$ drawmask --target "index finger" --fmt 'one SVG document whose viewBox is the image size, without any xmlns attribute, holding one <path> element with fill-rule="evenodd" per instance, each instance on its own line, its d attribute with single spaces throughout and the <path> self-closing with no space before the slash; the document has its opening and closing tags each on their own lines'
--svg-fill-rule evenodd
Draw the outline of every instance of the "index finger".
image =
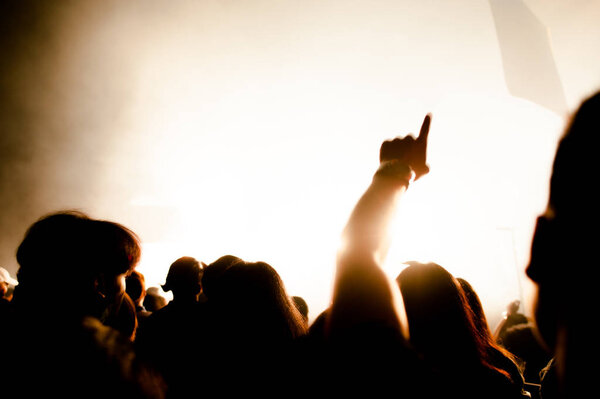
<svg viewBox="0 0 600 399">
<path fill-rule="evenodd" d="M 421 127 L 419 135 L 417 139 L 417 141 L 422 142 L 427 142 L 430 126 L 432 117 L 431 113 L 428 113 L 425 117 Z"/>
</svg>

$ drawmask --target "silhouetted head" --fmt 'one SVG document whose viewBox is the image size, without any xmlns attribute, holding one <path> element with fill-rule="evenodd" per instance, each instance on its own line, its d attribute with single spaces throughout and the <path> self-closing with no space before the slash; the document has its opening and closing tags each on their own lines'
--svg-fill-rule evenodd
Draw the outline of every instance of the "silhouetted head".
<svg viewBox="0 0 600 399">
<path fill-rule="evenodd" d="M 93 235 L 97 243 L 96 247 L 97 251 L 96 255 L 99 267 L 103 274 L 113 276 L 121 276 L 126 274 L 133 270 L 138 263 L 141 257 L 141 247 L 140 240 L 134 232 L 122 225 L 116 222 L 101 220 L 93 220 Z"/>
<path fill-rule="evenodd" d="M 548 205 L 545 213 L 538 218 L 531 249 L 530 262 L 526 270 L 527 274 L 538 286 L 537 302 L 535 316 L 539 331 L 550 349 L 556 347 L 558 330 L 566 327 L 571 328 L 579 325 L 580 320 L 585 320 L 590 312 L 595 312 L 598 305 L 597 288 L 600 275 L 597 258 L 597 235 L 593 233 L 599 224 L 598 202 L 596 183 L 600 170 L 600 165 L 597 160 L 600 128 L 600 92 L 583 102 L 572 118 L 564 134 L 559 143 L 553 164 Z"/>
<path fill-rule="evenodd" d="M 17 260 L 20 266 L 17 275 L 20 284 L 15 292 L 15 301 L 22 305 L 28 303 L 34 306 L 51 291 L 56 301 L 67 304 L 58 311 L 99 317 L 112 303 L 119 302 L 124 293 L 124 275 L 135 267 L 140 257 L 141 249 L 138 238 L 132 231 L 117 223 L 92 219 L 83 213 L 75 211 L 66 211 L 48 215 L 35 222 L 28 230 L 17 251 Z"/>
<path fill-rule="evenodd" d="M 204 295 L 208 298 L 216 294 L 218 294 L 220 278 L 225 272 L 228 269 L 233 265 L 239 263 L 245 263 L 241 258 L 231 255 L 224 255 L 205 267 L 202 279 L 202 283 Z"/>
<path fill-rule="evenodd" d="M 534 316 L 537 328 L 547 348 L 554 356 L 561 397 L 576 397 L 586 393 L 586 384 L 596 376 L 586 364 L 588 359 L 597 358 L 600 353 L 594 344 L 597 338 L 595 329 L 590 328 L 589 316 L 595 314 L 600 303 L 597 292 L 600 279 L 600 270 L 598 266 L 596 230 L 600 221 L 596 183 L 600 172 L 598 160 L 598 145 L 600 129 L 600 91 L 584 101 L 572 117 L 558 145 L 553 164 L 548 204 L 545 213 L 538 218 L 532 241 L 530 261 L 525 273 L 537 284 L 534 309 Z"/>
<path fill-rule="evenodd" d="M 467 300 L 458 282 L 446 269 L 435 263 L 429 263 L 409 262 L 409 266 L 400 273 L 397 278 L 405 307 L 411 342 L 418 351 L 425 355 L 427 359 L 435 364 L 441 364 L 459 359 L 468 363 L 475 364 L 480 362 L 481 349 L 477 340 L 474 323 Z"/>
<path fill-rule="evenodd" d="M 146 294 L 143 303 L 143 305 L 147 311 L 153 312 L 163 307 L 167 304 L 167 300 L 159 291 L 159 287 L 150 287 L 146 290 Z"/>
<path fill-rule="evenodd" d="M 32 295 L 38 290 L 47 289 L 49 284 L 54 284 L 58 281 L 66 287 L 77 284 L 73 289 L 78 289 L 82 284 L 84 289 L 90 289 L 94 283 L 94 278 L 97 273 L 94 262 L 90 259 L 94 251 L 92 236 L 91 221 L 86 214 L 78 212 L 61 212 L 44 217 L 33 224 L 28 230 L 17 251 L 17 260 L 20 266 L 17 276 L 21 283 L 19 289 L 19 296 L 27 290 L 27 294 Z M 65 290 L 61 288 L 59 294 Z"/>
<path fill-rule="evenodd" d="M 208 298 L 224 313 L 228 315 L 229 322 L 259 339 L 271 339 L 275 341 L 286 340 L 304 334 L 306 329 L 302 316 L 288 295 L 281 277 L 272 266 L 264 262 L 236 262 L 228 266 L 220 277 L 218 291 Z"/>
<path fill-rule="evenodd" d="M 143 300 L 146 294 L 145 283 L 145 279 L 143 274 L 135 270 L 126 276 L 126 291 L 129 296 L 135 304 L 139 306 Z"/>
<path fill-rule="evenodd" d="M 520 300 L 514 300 L 508 304 L 507 309 L 508 314 L 514 314 L 518 312 L 520 305 Z"/>
<path fill-rule="evenodd" d="M 202 289 L 201 281 L 203 272 L 201 265 L 195 258 L 186 256 L 178 259 L 172 263 L 168 272 L 165 283 L 161 288 L 166 292 L 173 291 L 174 299 L 177 297 L 197 297 L 200 293 Z"/>
</svg>

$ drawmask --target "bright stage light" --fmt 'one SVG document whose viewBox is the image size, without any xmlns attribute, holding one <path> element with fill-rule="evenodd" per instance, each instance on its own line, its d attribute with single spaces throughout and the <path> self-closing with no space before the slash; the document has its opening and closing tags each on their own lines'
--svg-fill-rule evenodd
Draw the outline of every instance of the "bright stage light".
<svg viewBox="0 0 600 399">
<path fill-rule="evenodd" d="M 402 270 L 402 263 L 411 260 L 437 262 L 456 276 L 465 278 L 480 292 L 491 323 L 495 322 L 511 299 L 520 299 L 528 311 L 532 286 L 525 276 L 524 269 L 529 259 L 529 251 L 536 217 L 545 209 L 548 193 L 550 172 L 557 142 L 565 123 L 562 118 L 534 104 L 506 96 L 491 97 L 461 94 L 440 103 L 433 119 L 429 150 L 431 173 L 412 185 L 403 199 L 396 219 L 392 245 L 385 269 L 392 279 Z"/>
<path fill-rule="evenodd" d="M 141 266 L 144 270 L 162 270 L 163 277 L 171 258 L 151 254 L 190 255 L 208 263 L 225 254 L 269 262 L 278 270 L 291 293 L 306 298 L 313 318 L 329 304 L 339 235 L 354 204 L 368 184 L 377 165 L 379 145 L 383 140 L 418 130 L 424 113 L 434 112 L 429 154 L 432 173 L 414 184 L 401 202 L 394 242 L 386 268 L 394 278 L 398 264 L 409 259 L 435 260 L 486 293 L 481 300 L 498 315 L 512 298 L 525 296 L 522 285 L 532 223 L 545 204 L 549 165 L 563 120 L 538 106 L 507 94 L 502 81 L 502 69 L 491 16 L 487 10 L 473 9 L 488 19 L 477 39 L 452 32 L 467 41 L 456 47 L 444 39 L 444 25 L 429 24 L 436 41 L 407 40 L 411 22 L 402 28 L 392 17 L 380 19 L 375 30 L 370 20 L 351 14 L 338 16 L 340 28 L 351 21 L 354 27 L 332 35 L 331 23 L 321 15 L 306 13 L 288 20 L 295 28 L 280 25 L 291 15 L 286 14 L 261 30 L 254 30 L 263 18 L 252 9 L 244 16 L 224 13 L 221 25 L 209 24 L 199 30 L 192 12 L 184 15 L 175 26 L 162 25 L 150 50 L 142 54 L 137 65 L 137 92 L 130 115 L 133 147 L 144 149 L 136 154 L 148 178 L 132 201 L 171 210 L 169 221 L 147 246 L 151 247 Z M 369 42 L 368 58 L 361 52 Z M 312 21 L 309 30 L 300 22 Z"/>
<path fill-rule="evenodd" d="M 434 113 L 429 150 L 431 174 L 416 182 L 401 201 L 395 236 L 386 268 L 394 278 L 399 264 L 410 259 L 437 261 L 454 273 L 469 279 L 491 309 L 514 299 L 527 258 L 532 223 L 545 204 L 549 166 L 564 120 L 534 104 L 508 96 L 493 15 L 487 1 L 475 2 L 381 2 L 377 8 L 369 2 L 303 2 L 300 8 L 284 2 L 179 2 L 85 2 L 57 8 L 50 35 L 22 50 L 22 64 L 16 65 L 15 107 L 25 112 L 14 116 L 32 142 L 16 140 L 19 158 L 9 170 L 17 177 L 8 187 L 26 184 L 30 219 L 57 208 L 76 207 L 98 217 L 119 221 L 136 231 L 143 239 L 144 251 L 140 267 L 151 285 L 163 284 L 169 265 L 179 256 L 190 255 L 208 263 L 225 254 L 269 262 L 278 270 L 291 294 L 305 297 L 313 317 L 329 303 L 337 248 L 342 229 L 356 201 L 367 186 L 377 166 L 379 146 L 383 140 L 417 130 L 426 112 Z M 29 53 L 38 54 L 37 44 L 45 49 L 31 71 Z M 26 229 L 20 224 L 9 233 Z M 576 83 L 588 86 L 589 78 Z"/>
<path fill-rule="evenodd" d="M 138 199 L 138 205 L 159 205 L 172 208 L 175 216 L 170 222 L 169 235 L 161 242 L 151 242 L 141 268 L 160 280 L 175 257 L 190 255 L 208 263 L 225 254 L 269 262 L 278 270 L 291 294 L 303 296 L 311 306 L 313 318 L 329 304 L 339 235 L 355 202 L 367 186 L 376 167 L 379 145 L 385 139 L 417 129 L 425 109 L 419 101 L 407 102 L 402 115 L 410 125 L 391 127 L 393 117 L 383 125 L 375 123 L 379 131 L 371 135 L 369 121 L 381 119 L 381 111 L 347 98 L 334 83 L 319 87 L 325 98 L 315 96 L 314 87 L 299 87 L 292 81 L 281 80 L 277 89 L 239 91 L 212 108 L 195 96 L 198 91 L 174 85 L 184 92 L 163 94 L 172 114 L 159 113 L 165 123 L 158 128 L 149 112 L 141 129 L 164 139 L 164 145 L 155 147 L 147 162 L 156 183 L 156 191 Z M 563 120 L 531 103 L 506 96 L 464 93 L 452 95 L 432 105 L 434 120 L 430 137 L 429 155 L 432 172 L 411 187 L 401 202 L 392 247 L 386 268 L 393 279 L 401 262 L 412 259 L 437 261 L 456 275 L 467 279 L 482 293 L 484 305 L 499 315 L 507 302 L 516 297 L 528 302 L 523 271 L 527 259 L 534 218 L 545 206 L 550 165 Z M 203 112 L 182 111 L 192 104 L 202 104 Z M 349 118 L 342 110 L 361 111 L 360 118 Z M 384 107 L 392 109 L 393 100 Z"/>
</svg>

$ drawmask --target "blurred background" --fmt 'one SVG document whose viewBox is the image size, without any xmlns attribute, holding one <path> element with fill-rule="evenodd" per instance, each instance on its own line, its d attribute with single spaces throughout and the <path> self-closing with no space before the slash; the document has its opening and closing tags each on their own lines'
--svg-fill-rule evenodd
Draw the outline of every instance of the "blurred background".
<svg viewBox="0 0 600 399">
<path fill-rule="evenodd" d="M 17 275 L 16 249 L 28 227 L 44 214 L 61 209 L 79 209 L 92 217 L 120 222 L 135 231 L 143 241 L 143 257 L 138 269 L 146 276 L 147 286 L 162 284 L 170 264 L 184 254 L 208 263 L 225 254 L 269 262 L 282 276 L 290 294 L 304 297 L 313 320 L 329 303 L 339 235 L 352 208 L 369 183 L 378 163 L 378 150 L 382 140 L 417 131 L 426 112 L 433 112 L 429 149 L 430 175 L 413 185 L 401 203 L 386 271 L 394 278 L 407 260 L 434 261 L 471 283 L 481 296 L 490 324 L 496 324 L 509 302 L 520 298 L 525 314 L 529 314 L 531 284 L 524 275 L 535 218 L 545 208 L 551 164 L 557 143 L 568 117 L 584 98 L 600 88 L 600 3 L 592 0 L 425 0 L 421 1 L 247 0 L 19 1 L 1 2 L 0 70 L 0 265 Z M 58 270 L 55 289 L 62 289 Z"/>
</svg>

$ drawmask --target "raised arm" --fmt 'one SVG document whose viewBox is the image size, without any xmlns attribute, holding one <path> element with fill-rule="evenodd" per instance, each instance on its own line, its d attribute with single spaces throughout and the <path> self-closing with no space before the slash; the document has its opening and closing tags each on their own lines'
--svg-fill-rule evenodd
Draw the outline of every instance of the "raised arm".
<svg viewBox="0 0 600 399">
<path fill-rule="evenodd" d="M 424 120 L 419 136 L 416 140 L 411 136 L 383 142 L 380 151 L 380 165 L 371 183 L 356 205 L 343 231 L 343 243 L 338 253 L 337 265 L 332 304 L 329 319 L 328 331 L 334 335 L 364 323 L 378 323 L 401 329 L 396 310 L 389 280 L 380 267 L 386 256 L 389 242 L 388 233 L 398 200 L 407 189 L 411 181 L 419 178 L 430 171 L 426 163 L 426 150 L 431 117 L 428 113 Z"/>
</svg>

